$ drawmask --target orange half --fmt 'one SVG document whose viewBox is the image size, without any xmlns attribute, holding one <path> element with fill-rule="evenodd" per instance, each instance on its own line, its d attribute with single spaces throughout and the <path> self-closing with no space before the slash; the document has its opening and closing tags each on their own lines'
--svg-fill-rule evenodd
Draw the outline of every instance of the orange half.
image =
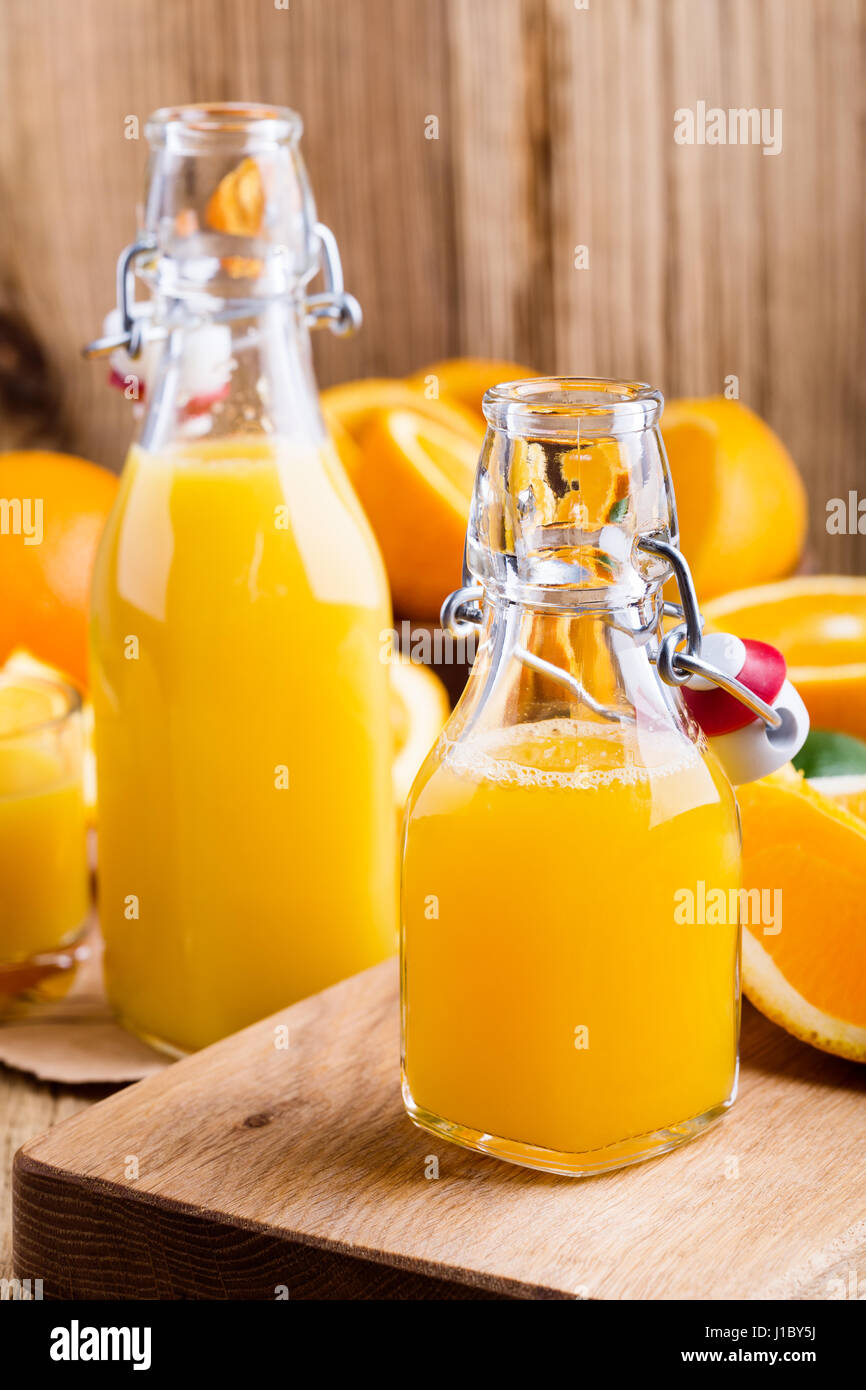
<svg viewBox="0 0 866 1390">
<path fill-rule="evenodd" d="M 813 788 L 865 821 L 866 821 L 866 775 L 839 775 L 809 779 Z"/>
<path fill-rule="evenodd" d="M 360 439 L 362 464 L 352 480 L 379 542 L 391 585 L 394 607 L 399 613 L 421 619 L 437 617 L 444 596 L 461 583 L 462 555 L 477 456 L 475 444 L 460 434 L 412 410 L 382 411 L 374 415 Z"/>
<path fill-rule="evenodd" d="M 391 695 L 391 718 L 395 744 L 393 782 L 395 802 L 401 814 L 417 773 L 438 737 L 448 716 L 450 707 L 446 690 L 438 676 L 427 666 L 413 662 L 407 655 L 399 655 L 389 667 Z"/>
<path fill-rule="evenodd" d="M 790 768 L 737 789 L 743 825 L 744 887 L 777 895 L 782 915 L 773 923 L 743 923 L 743 988 L 753 1004 L 793 1035 L 825 1051 L 855 1060 L 866 1061 L 866 933 L 863 926 L 862 894 L 866 875 L 866 822 L 815 790 L 801 775 Z"/>
<path fill-rule="evenodd" d="M 335 421 L 357 444 L 375 417 L 383 411 L 409 411 L 445 428 L 471 442 L 477 456 L 484 436 L 484 428 L 476 413 L 457 402 L 428 398 L 423 391 L 399 379 L 369 378 L 341 384 L 327 389 L 320 394 L 320 403 L 329 428 Z"/>
<path fill-rule="evenodd" d="M 509 360 L 466 357 L 442 360 L 433 363 L 407 378 L 407 383 L 414 388 L 427 392 L 434 389 L 442 400 L 458 404 L 482 417 L 482 399 L 487 390 L 504 383 L 538 377 L 538 372 Z"/>
<path fill-rule="evenodd" d="M 708 627 L 735 633 L 739 637 L 766 641 L 780 648 L 788 663 L 789 675 L 807 705 L 813 727 L 844 732 L 866 739 L 866 578 L 810 575 L 730 593 L 706 603 L 703 608 Z"/>
</svg>

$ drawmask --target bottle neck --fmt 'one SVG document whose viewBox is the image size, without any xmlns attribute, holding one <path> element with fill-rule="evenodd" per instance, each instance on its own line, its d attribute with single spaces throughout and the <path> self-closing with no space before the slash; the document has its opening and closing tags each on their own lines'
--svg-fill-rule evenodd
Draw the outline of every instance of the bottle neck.
<svg viewBox="0 0 866 1390">
<path fill-rule="evenodd" d="M 510 725 L 552 718 L 597 721 L 607 724 L 646 724 L 684 727 L 683 713 L 676 696 L 657 679 L 654 663 L 661 613 L 661 596 L 619 608 L 562 610 L 515 602 L 491 601 L 485 596 L 479 649 L 461 709 L 464 728 Z"/>
<path fill-rule="evenodd" d="M 524 660 L 525 655 L 540 662 L 550 662 L 568 675 L 583 679 L 587 669 L 598 669 L 600 665 L 616 666 L 623 658 L 639 657 L 650 665 L 659 638 L 662 609 L 661 595 L 616 608 L 576 607 L 569 609 L 542 606 L 532 603 L 485 601 L 482 610 L 482 646 L 487 638 L 496 643 L 503 658 Z"/>
<path fill-rule="evenodd" d="M 488 428 L 481 454 L 467 531 L 466 564 L 468 574 L 505 597 L 542 608 L 553 602 L 566 609 L 575 604 L 605 608 L 636 603 L 653 592 L 660 567 L 637 548 L 641 536 L 676 534 L 672 489 L 658 423 L 662 397 L 643 384 L 557 378 L 539 378 L 497 386 L 483 399 Z"/>
<path fill-rule="evenodd" d="M 241 435 L 272 435 L 299 446 L 320 445 L 323 431 L 314 378 L 310 340 L 303 301 L 300 295 L 296 298 L 283 296 L 258 303 L 231 304 L 199 297 L 196 301 L 159 299 L 155 306 L 152 360 L 146 365 L 147 407 L 140 442 L 146 450 L 158 451 L 174 443 Z"/>
</svg>

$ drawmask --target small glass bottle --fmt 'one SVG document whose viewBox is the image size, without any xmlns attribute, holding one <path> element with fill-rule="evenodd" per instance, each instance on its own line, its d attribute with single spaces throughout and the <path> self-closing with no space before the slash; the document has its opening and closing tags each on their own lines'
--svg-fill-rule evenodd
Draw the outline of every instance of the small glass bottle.
<svg viewBox="0 0 866 1390">
<path fill-rule="evenodd" d="M 109 998 L 125 1026 L 169 1051 L 193 1050 L 388 956 L 396 945 L 396 882 L 387 668 L 379 658 L 381 635 L 391 624 L 386 578 L 374 539 L 323 428 L 311 364 L 309 326 L 320 319 L 343 331 L 356 308 L 342 290 L 334 240 L 317 219 L 299 149 L 300 119 L 288 109 L 229 105 L 160 110 L 148 122 L 151 162 L 141 238 L 119 262 L 120 336 L 94 345 L 98 353 L 125 343 L 142 364 L 147 406 L 139 441 L 129 455 L 95 568 L 90 653 L 100 800 L 99 852 L 100 908 Z M 310 297 L 306 286 L 323 264 L 332 282 L 324 295 Z M 147 306 L 129 301 L 133 271 L 151 290 Z"/>
<path fill-rule="evenodd" d="M 467 587 L 451 609 L 480 606 L 481 644 L 465 693 L 413 786 L 406 816 L 402 892 L 403 1077 L 405 1106 L 415 1123 L 455 1142 L 521 1164 L 563 1174 L 592 1174 L 659 1154 L 703 1131 L 733 1103 L 737 1075 L 739 926 L 736 918 L 708 926 L 687 910 L 711 886 L 729 895 L 740 883 L 740 829 L 732 786 L 676 692 L 660 679 L 656 665 L 668 564 L 651 543 L 677 541 L 674 501 L 660 433 L 661 395 L 642 384 L 543 378 L 499 387 L 484 398 L 488 428 L 478 469 L 467 539 Z"/>
</svg>

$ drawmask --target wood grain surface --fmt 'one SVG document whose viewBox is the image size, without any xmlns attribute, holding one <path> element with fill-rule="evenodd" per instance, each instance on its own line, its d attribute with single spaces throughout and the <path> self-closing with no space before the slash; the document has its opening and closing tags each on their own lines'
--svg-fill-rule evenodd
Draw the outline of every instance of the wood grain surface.
<svg viewBox="0 0 866 1390">
<path fill-rule="evenodd" d="M 13 1159 L 16 1152 L 25 1142 L 62 1119 L 90 1106 L 109 1093 L 109 1087 L 71 1087 L 35 1082 L 32 1077 L 0 1066 L 0 1280 L 12 1276 L 12 1193 Z"/>
<path fill-rule="evenodd" d="M 365 304 L 366 328 L 352 344 L 318 338 L 321 382 L 371 373 L 402 374 L 447 353 L 507 355 L 549 371 L 643 377 L 673 395 L 714 393 L 736 375 L 741 396 L 769 419 L 793 450 L 812 491 L 814 563 L 832 571 L 863 572 L 863 537 L 826 535 L 826 500 L 866 486 L 862 439 L 866 425 L 866 259 L 864 253 L 866 10 L 862 0 L 592 0 L 584 10 L 569 0 L 293 0 L 285 10 L 263 0 L 5 0 L 0 51 L 6 117 L 0 129 L 0 303 L 32 324 L 60 383 L 64 423 L 54 431 L 64 444 L 118 468 L 131 428 L 126 404 L 103 387 L 104 368 L 79 361 L 78 344 L 95 333 L 112 299 L 115 255 L 132 236 L 145 163 L 144 141 L 125 139 L 126 121 L 163 104 L 210 98 L 290 103 L 305 115 L 304 147 L 322 215 L 341 239 L 349 286 Z M 674 142 L 674 111 L 704 100 L 708 106 L 782 109 L 783 151 L 769 158 L 754 146 L 680 146 Z M 589 268 L 574 269 L 577 246 L 588 248 Z M 430 116 L 438 120 L 438 139 L 428 139 Z"/>
<path fill-rule="evenodd" d="M 730 1115 L 713 1132 L 665 1158 L 583 1182 L 530 1172 L 464 1151 L 414 1129 L 401 1111 L 398 1077 L 396 964 L 388 961 L 135 1085 L 26 1144 L 17 1157 L 15 1176 L 15 1269 L 20 1278 L 43 1278 L 47 1297 L 460 1297 L 465 1292 L 525 1298 L 832 1298 L 831 1279 L 866 1274 L 864 1069 L 808 1049 L 749 1009 L 744 1020 L 742 1093 Z M 288 1048 L 274 1046 L 280 1025 L 287 1027 Z"/>
</svg>

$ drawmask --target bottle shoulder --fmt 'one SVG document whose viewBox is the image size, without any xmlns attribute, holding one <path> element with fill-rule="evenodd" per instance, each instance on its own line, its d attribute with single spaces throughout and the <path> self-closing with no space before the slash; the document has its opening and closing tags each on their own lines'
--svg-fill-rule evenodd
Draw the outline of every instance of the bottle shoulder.
<svg viewBox="0 0 866 1390">
<path fill-rule="evenodd" d="M 549 805 L 552 815 L 622 814 L 631 811 L 652 826 L 703 806 L 714 806 L 721 821 L 732 828 L 736 825 L 736 803 L 732 787 L 704 740 L 696 742 L 676 726 L 617 725 L 586 719 L 561 718 L 542 719 L 496 728 L 465 728 L 457 710 L 417 776 L 410 800 L 410 814 L 425 815 L 484 805 L 485 809 Z"/>
<path fill-rule="evenodd" d="M 242 585 L 248 602 L 260 597 L 304 599 L 373 610 L 385 621 L 389 614 L 387 584 L 377 547 L 344 475 L 327 447 L 298 447 L 284 441 L 252 436 L 180 445 L 152 454 L 134 445 L 127 458 L 115 507 L 106 527 L 95 580 L 97 588 L 116 586 L 147 611 L 153 604 L 153 589 L 232 591 L 239 600 Z"/>
</svg>

